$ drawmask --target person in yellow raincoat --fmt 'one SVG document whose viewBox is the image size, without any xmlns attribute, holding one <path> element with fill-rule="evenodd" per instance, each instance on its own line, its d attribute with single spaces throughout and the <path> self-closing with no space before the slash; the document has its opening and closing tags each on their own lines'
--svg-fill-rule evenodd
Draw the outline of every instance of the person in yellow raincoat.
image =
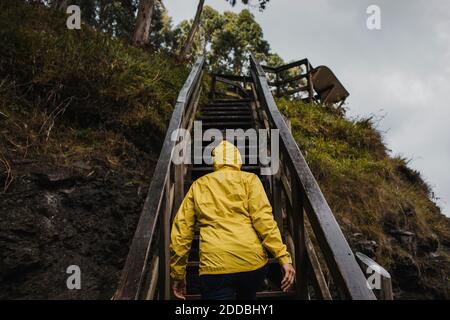
<svg viewBox="0 0 450 320">
<path fill-rule="evenodd" d="M 284 273 L 281 285 L 283 291 L 288 291 L 294 282 L 295 274 L 289 253 L 282 241 L 279 229 L 273 217 L 271 206 L 261 182 L 257 175 L 241 171 L 242 161 L 239 150 L 232 144 L 224 139 L 213 151 L 214 172 L 201 177 L 194 182 L 185 197 L 174 219 L 171 234 L 170 256 L 171 276 L 173 283 L 173 294 L 180 299 L 185 299 L 186 289 L 185 278 L 187 261 L 194 234 L 194 225 L 197 220 L 200 228 L 200 264 L 199 269 L 202 299 L 226 300 L 237 299 L 256 299 L 256 292 L 263 282 L 266 275 L 267 250 L 277 259 Z"/>
</svg>

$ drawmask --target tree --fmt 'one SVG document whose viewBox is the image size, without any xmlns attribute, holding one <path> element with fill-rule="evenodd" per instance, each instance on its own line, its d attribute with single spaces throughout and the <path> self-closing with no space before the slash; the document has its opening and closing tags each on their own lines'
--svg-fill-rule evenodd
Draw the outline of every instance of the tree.
<svg viewBox="0 0 450 320">
<path fill-rule="evenodd" d="M 209 56 L 209 61 L 214 71 L 229 73 L 240 74 L 246 71 L 250 53 L 255 53 L 258 59 L 265 62 L 276 57 L 271 53 L 270 44 L 263 38 L 262 29 L 249 10 L 244 10 L 237 14 L 230 12 L 225 12 L 222 17 L 223 21 L 219 29 L 214 32 L 211 42 L 211 52 Z"/>
<path fill-rule="evenodd" d="M 206 0 L 199 0 L 195 17 L 192 24 L 188 35 L 185 43 L 179 55 L 179 60 L 185 60 L 192 46 L 193 42 L 201 21 L 201 17 L 205 1 Z M 260 10 L 264 10 L 266 8 L 266 4 L 271 0 L 258 0 Z M 227 0 L 233 7 L 237 2 L 237 0 Z M 252 1 L 248 0 L 241 0 L 243 4 L 248 4 Z"/>
<path fill-rule="evenodd" d="M 151 25 L 155 2 L 157 0 L 140 0 L 138 12 L 135 29 L 133 36 L 133 43 L 136 45 L 141 45 L 149 43 L 150 27 Z"/>
<path fill-rule="evenodd" d="M 154 50 L 165 50 L 169 52 L 172 51 L 174 43 L 174 31 L 172 27 L 172 20 L 167 11 L 161 0 L 155 3 L 151 27 L 150 38 L 150 44 Z"/>
<path fill-rule="evenodd" d="M 189 52 L 191 48 L 194 37 L 197 31 L 199 26 L 205 0 L 200 0 L 198 4 L 196 14 L 194 20 L 192 24 L 186 41 L 184 46 L 180 53 L 179 58 L 180 60 L 184 60 Z"/>
<path fill-rule="evenodd" d="M 254 52 L 260 60 L 271 65 L 275 64 L 278 65 L 283 63 L 282 59 L 277 55 L 271 52 L 270 46 L 266 40 L 264 40 L 262 29 L 248 10 L 244 10 L 239 14 L 228 12 L 221 14 L 216 10 L 205 4 L 202 15 L 199 29 L 192 43 L 192 48 L 187 56 L 187 60 L 191 61 L 196 55 L 201 54 L 206 55 L 207 63 L 212 72 L 240 74 L 247 71 L 250 52 Z M 191 25 L 189 21 L 185 20 L 180 23 L 174 31 L 175 44 L 174 49 L 180 48 L 185 42 L 190 31 Z"/>
</svg>

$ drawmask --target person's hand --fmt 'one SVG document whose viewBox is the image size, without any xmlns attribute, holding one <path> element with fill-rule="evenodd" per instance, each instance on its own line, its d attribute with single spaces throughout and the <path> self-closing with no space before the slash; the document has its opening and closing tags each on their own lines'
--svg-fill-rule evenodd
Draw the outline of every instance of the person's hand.
<svg viewBox="0 0 450 320">
<path fill-rule="evenodd" d="M 173 288 L 173 293 L 177 299 L 185 300 L 186 290 L 186 286 L 185 281 L 174 281 L 173 283 L 172 290 Z"/>
<path fill-rule="evenodd" d="M 292 265 L 293 264 L 287 263 L 283 265 L 282 266 L 282 270 L 284 275 L 281 284 L 281 288 L 283 292 L 287 292 L 290 289 L 294 282 L 295 278 L 295 270 Z"/>
</svg>

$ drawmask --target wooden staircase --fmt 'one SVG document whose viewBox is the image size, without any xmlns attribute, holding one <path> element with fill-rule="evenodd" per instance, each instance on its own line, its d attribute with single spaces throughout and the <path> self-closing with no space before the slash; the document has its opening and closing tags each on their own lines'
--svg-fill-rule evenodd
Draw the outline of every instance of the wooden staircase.
<svg viewBox="0 0 450 320">
<path fill-rule="evenodd" d="M 254 118 L 251 106 L 251 100 L 243 98 L 237 99 L 215 99 L 200 107 L 199 112 L 199 116 L 194 120 L 202 121 L 202 126 L 204 130 L 209 129 L 218 129 L 223 133 L 225 138 L 226 129 L 243 129 L 244 131 L 250 128 L 258 129 L 261 125 L 258 120 Z M 268 265 L 268 274 L 261 291 L 257 292 L 257 298 L 261 299 L 266 298 L 274 299 L 279 298 L 287 299 L 294 296 L 294 292 L 286 293 L 280 290 L 281 276 L 282 278 L 280 267 L 276 259 L 270 258 Z M 196 225 L 194 238 L 187 266 L 187 299 L 200 299 L 199 274 L 198 276 L 199 262 L 199 229 Z M 247 138 L 245 146 L 241 152 L 243 162 L 242 171 L 245 171 L 257 174 L 264 183 L 264 179 L 260 174 L 261 167 L 258 161 L 258 149 L 250 158 L 249 151 L 249 142 Z M 199 161 L 193 161 L 193 165 L 188 170 L 188 179 L 185 185 L 185 192 L 187 192 L 192 182 L 200 177 L 213 171 L 213 165 L 206 163 L 202 157 Z M 198 145 L 202 146 L 202 155 L 204 150 L 205 145 L 212 142 L 207 142 L 199 141 Z M 208 160 L 212 158 L 207 157 Z"/>
<path fill-rule="evenodd" d="M 288 249 L 291 253 L 296 271 L 296 286 L 287 293 L 280 292 L 281 270 L 274 258 L 269 261 L 269 272 L 263 287 L 257 294 L 258 298 L 279 299 L 355 299 L 374 300 L 376 295 L 367 287 L 367 281 L 336 220 L 292 135 L 276 105 L 265 72 L 253 54 L 250 60 L 250 76 L 235 76 L 213 75 L 209 93 L 210 101 L 199 107 L 200 96 L 204 89 L 204 58 L 200 57 L 193 66 L 190 74 L 179 94 L 136 230 L 114 299 L 173 299 L 171 292 L 169 257 L 170 231 L 172 221 L 192 181 L 212 171 L 211 158 L 199 159 L 195 149 L 192 153 L 194 164 L 176 163 L 174 156 L 176 146 L 184 141 L 181 137 L 174 141 L 172 134 L 182 129 L 188 132 L 195 131 L 196 120 L 202 120 L 202 130 L 217 129 L 226 138 L 227 129 L 266 129 L 270 140 L 273 132 L 279 143 L 280 166 L 276 174 L 262 176 L 263 162 L 250 152 L 255 148 L 247 145 L 240 152 L 244 154 L 242 170 L 259 174 L 273 208 L 274 215 Z M 187 265 L 187 281 L 188 299 L 199 299 L 198 268 L 199 264 L 198 249 L 198 227 Z M 210 142 L 194 141 L 193 145 L 202 151 Z M 227 95 L 218 91 L 217 82 L 222 82 L 221 91 L 225 84 Z M 311 72 L 304 76 L 310 80 Z M 314 94 L 312 85 L 310 95 Z"/>
</svg>

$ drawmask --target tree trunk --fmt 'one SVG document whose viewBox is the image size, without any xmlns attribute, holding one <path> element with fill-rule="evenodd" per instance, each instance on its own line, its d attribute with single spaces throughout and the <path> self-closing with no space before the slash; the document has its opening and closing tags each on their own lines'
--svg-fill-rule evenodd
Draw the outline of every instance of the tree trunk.
<svg viewBox="0 0 450 320">
<path fill-rule="evenodd" d="M 180 61 L 185 60 L 186 57 L 190 50 L 191 49 L 194 38 L 199 26 L 204 5 L 205 1 L 206 0 L 199 0 L 199 1 L 196 14 L 188 36 L 184 46 L 180 53 L 179 58 Z"/>
<path fill-rule="evenodd" d="M 148 43 L 149 41 L 150 28 L 152 20 L 153 11 L 155 3 L 155 0 L 140 0 L 138 14 L 134 33 L 133 38 L 133 43 L 136 45 L 142 45 Z"/>
</svg>

